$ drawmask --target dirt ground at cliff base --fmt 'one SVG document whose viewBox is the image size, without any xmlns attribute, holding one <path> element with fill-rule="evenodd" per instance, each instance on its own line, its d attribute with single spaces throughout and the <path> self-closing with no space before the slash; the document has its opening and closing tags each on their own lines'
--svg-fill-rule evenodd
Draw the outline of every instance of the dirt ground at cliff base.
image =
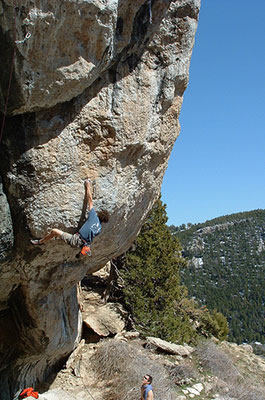
<svg viewBox="0 0 265 400">
<path fill-rule="evenodd" d="M 189 357 L 185 359 L 179 356 L 172 356 L 155 352 L 154 349 L 144 349 L 144 340 L 136 339 L 127 344 L 134 348 L 135 352 L 141 352 L 139 353 L 167 371 L 169 376 L 171 371 L 172 382 L 175 387 L 174 391 L 176 400 L 185 400 L 191 398 L 182 392 L 199 384 L 203 385 L 203 390 L 199 395 L 195 397 L 199 400 L 210 400 L 217 399 L 218 393 L 229 395 L 229 384 L 202 367 L 198 367 L 197 361 L 194 356 Z M 50 381 L 42 388 L 42 393 L 51 389 L 62 389 L 69 393 L 75 399 L 85 400 L 92 399 L 96 400 L 100 399 L 115 398 L 110 396 L 109 389 L 113 384 L 113 379 L 108 381 L 104 381 L 98 377 L 91 363 L 91 358 L 103 343 L 109 341 L 119 341 L 114 339 L 105 339 L 96 344 L 91 343 L 89 344 L 82 343 L 80 351 L 77 348 L 77 354 L 72 361 L 61 370 L 58 374 L 51 377 Z M 239 397 L 233 397 L 233 399 L 247 399 L 244 394 L 246 390 L 246 384 L 249 388 L 250 377 L 253 387 L 259 388 L 261 397 L 249 397 L 248 400 L 252 399 L 259 400 L 264 400 L 263 393 L 263 389 L 265 397 L 265 387 L 263 381 L 265 374 L 265 360 L 237 346 L 237 348 L 231 348 L 231 345 L 227 343 L 221 346 L 226 348 L 225 353 L 229 355 L 247 383 L 237 392 L 243 395 Z M 180 374 L 178 377 L 172 373 L 177 370 Z M 140 390 L 141 381 L 139 381 L 139 388 Z M 224 397 L 227 400 L 231 397 Z"/>
<path fill-rule="evenodd" d="M 62 389 L 71 395 L 73 399 L 86 400 L 113 399 L 122 400 L 112 393 L 112 389 L 120 384 L 119 372 L 115 371 L 115 365 L 111 378 L 103 379 L 104 373 L 100 377 L 91 358 L 103 348 L 108 352 L 111 346 L 121 353 L 128 348 L 138 359 L 136 379 L 132 377 L 131 385 L 133 389 L 129 400 L 139 399 L 141 380 L 141 374 L 146 373 L 146 368 L 152 368 L 155 364 L 156 368 L 155 374 L 168 380 L 174 400 L 184 400 L 192 398 L 200 400 L 215 400 L 219 394 L 226 400 L 230 399 L 231 386 L 236 384 L 220 378 L 226 374 L 225 370 L 231 368 L 231 375 L 240 376 L 240 380 L 236 379 L 236 383 L 245 381 L 244 385 L 240 383 L 237 391 L 233 391 L 233 399 L 248 400 L 265 400 L 265 388 L 264 384 L 265 368 L 265 359 L 253 353 L 251 346 L 245 345 L 240 346 L 232 343 L 224 342 L 216 344 L 211 340 L 202 351 L 204 358 L 214 358 L 214 363 L 207 359 L 208 364 L 203 365 L 198 359 L 196 351 L 188 356 L 172 355 L 167 354 L 147 345 L 146 339 L 138 337 L 137 332 L 132 333 L 131 339 L 126 338 L 126 332 L 117 333 L 115 338 L 111 331 L 108 337 L 102 338 L 91 329 L 85 327 L 83 338 L 76 350 L 72 353 L 61 371 L 53 375 L 40 389 L 41 394 L 53 389 Z M 102 298 L 108 275 L 108 269 L 95 274 L 95 279 L 89 280 L 89 285 L 82 289 L 80 293 L 80 304 L 84 318 L 99 307 L 104 308 L 105 304 Z M 250 397 L 245 397 L 246 385 L 253 388 Z M 170 399 L 173 397 L 162 396 L 158 392 L 156 398 Z M 154 386 L 159 382 L 160 377 L 154 375 Z M 198 393 L 193 397 L 189 396 L 193 393 Z M 109 362 L 113 362 L 111 354 Z M 90 285 L 92 281 L 97 286 Z M 130 382 L 127 382 L 128 388 L 130 388 Z M 209 369 L 212 364 L 213 370 Z M 234 396 L 235 392 L 239 397 Z M 200 391 L 195 392 L 200 387 Z"/>
</svg>

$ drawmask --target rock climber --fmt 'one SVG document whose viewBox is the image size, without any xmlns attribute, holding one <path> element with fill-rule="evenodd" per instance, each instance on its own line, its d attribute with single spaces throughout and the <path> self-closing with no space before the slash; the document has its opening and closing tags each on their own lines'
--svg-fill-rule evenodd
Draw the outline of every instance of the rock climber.
<svg viewBox="0 0 265 400">
<path fill-rule="evenodd" d="M 90 247 L 94 237 L 98 235 L 101 231 L 102 227 L 102 223 L 107 223 L 109 220 L 109 212 L 106 210 L 102 210 L 96 213 L 93 204 L 91 185 L 91 181 L 87 178 L 84 182 L 85 190 L 84 207 L 84 211 L 88 207 L 89 212 L 88 217 L 85 222 L 81 227 L 77 233 L 73 234 L 68 233 L 60 230 L 56 228 L 54 228 L 42 238 L 37 240 L 31 240 L 31 244 L 36 245 L 41 245 L 54 238 L 57 237 L 61 239 L 72 247 L 79 248 L 81 249 L 77 256 L 78 258 L 82 255 L 91 255 L 91 249 Z"/>
<path fill-rule="evenodd" d="M 146 374 L 146 376 L 145 374 L 142 381 L 141 392 L 141 400 L 152 400 L 154 399 L 153 390 L 151 383 L 152 383 L 152 378 L 150 375 Z"/>
</svg>

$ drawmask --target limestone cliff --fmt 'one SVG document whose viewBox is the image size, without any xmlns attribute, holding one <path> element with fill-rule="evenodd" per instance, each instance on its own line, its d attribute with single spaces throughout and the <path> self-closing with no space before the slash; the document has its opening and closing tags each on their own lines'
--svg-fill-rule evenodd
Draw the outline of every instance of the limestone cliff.
<svg viewBox="0 0 265 400">
<path fill-rule="evenodd" d="M 0 164 L 3 187 L 0 198 L 1 215 L 0 316 L 0 390 L 11 394 L 19 385 L 26 386 L 40 380 L 73 349 L 79 339 L 81 322 L 76 296 L 76 284 L 87 272 L 99 269 L 106 261 L 127 249 L 137 234 L 146 215 L 158 195 L 171 150 L 179 131 L 178 118 L 182 102 L 182 97 L 188 82 L 188 71 L 201 0 L 26 0 L 0 0 L 0 46 L 1 58 L 0 81 L 0 101 L 3 112 L 8 98 L 7 116 L 2 139 Z M 95 209 L 106 208 L 110 211 L 111 219 L 93 245 L 92 257 L 83 261 L 76 260 L 76 251 L 59 241 L 53 241 L 42 247 L 30 248 L 29 238 L 42 236 L 48 228 L 57 227 L 70 232 L 75 230 L 82 210 L 83 180 L 87 176 L 96 181 L 94 196 Z M 12 78 L 9 92 L 9 79 L 12 74 Z"/>
</svg>

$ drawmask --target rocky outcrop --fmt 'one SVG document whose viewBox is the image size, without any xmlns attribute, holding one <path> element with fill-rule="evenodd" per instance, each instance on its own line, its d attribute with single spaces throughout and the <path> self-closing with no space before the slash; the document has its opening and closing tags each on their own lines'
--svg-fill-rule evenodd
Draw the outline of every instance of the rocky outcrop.
<svg viewBox="0 0 265 400">
<path fill-rule="evenodd" d="M 2 180 L 0 176 L 0 211 L 1 217 L 0 230 L 1 228 L 0 237 L 0 260 L 4 260 L 8 253 L 8 249 L 12 248 L 14 240 L 12 222 L 9 205 L 6 197 L 3 190 Z"/>
<path fill-rule="evenodd" d="M 8 97 L 6 121 L 1 145 L 0 166 L 4 189 L 1 230 L 11 232 L 5 235 L 0 273 L 0 338 L 0 391 L 4 393 L 15 392 L 20 382 L 27 385 L 41 379 L 72 350 L 79 340 L 81 322 L 76 294 L 76 283 L 89 271 L 96 271 L 110 259 L 128 248 L 137 234 L 145 217 L 158 195 L 170 152 L 179 132 L 178 118 L 182 102 L 182 97 L 188 82 L 188 71 L 197 23 L 200 0 L 98 0 L 84 1 L 25 1 L 22 5 L 9 0 L 0 0 L 0 45 L 1 57 L 0 82 L 0 103 L 3 111 Z M 76 230 L 82 207 L 84 177 L 95 179 L 94 194 L 95 209 L 106 208 L 111 212 L 111 219 L 93 245 L 92 257 L 84 261 L 76 260 L 76 251 L 59 241 L 54 241 L 37 248 L 29 248 L 29 238 L 42 236 L 48 228 L 57 227 L 69 232 Z M 8 91 L 11 73 L 13 77 Z"/>
<path fill-rule="evenodd" d="M 191 346 L 185 345 L 186 346 L 181 345 L 178 345 L 174 343 L 168 342 L 159 338 L 151 337 L 147 337 L 147 345 L 163 351 L 166 353 L 171 354 L 178 355 L 182 357 L 186 357 L 190 355 L 194 350 Z"/>
</svg>

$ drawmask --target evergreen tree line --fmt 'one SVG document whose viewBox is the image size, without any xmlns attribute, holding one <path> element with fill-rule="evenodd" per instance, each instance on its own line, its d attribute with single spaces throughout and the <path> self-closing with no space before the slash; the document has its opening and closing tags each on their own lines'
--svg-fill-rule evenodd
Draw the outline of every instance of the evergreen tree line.
<svg viewBox="0 0 265 400">
<path fill-rule="evenodd" d="M 265 344 L 265 324 L 264 315 L 265 293 L 264 289 L 265 285 L 265 210 L 255 210 L 250 212 L 235 214 L 214 219 L 203 224 L 193 225 L 190 229 L 170 228 L 173 235 L 179 239 L 183 247 L 183 254 L 187 262 L 187 268 L 181 269 L 181 282 L 186 285 L 191 296 L 201 304 L 206 304 L 209 309 L 217 309 L 226 316 L 229 323 L 229 340 L 239 343 L 246 342 L 250 343 L 257 341 Z"/>
</svg>

